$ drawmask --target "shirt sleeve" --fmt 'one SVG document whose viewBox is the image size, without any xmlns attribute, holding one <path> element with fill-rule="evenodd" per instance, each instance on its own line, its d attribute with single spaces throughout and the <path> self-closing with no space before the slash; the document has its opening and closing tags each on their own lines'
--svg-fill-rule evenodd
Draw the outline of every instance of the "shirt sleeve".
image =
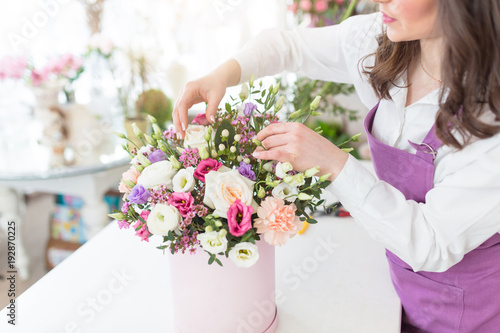
<svg viewBox="0 0 500 333">
<path fill-rule="evenodd" d="M 376 24 L 379 16 L 375 14 L 354 16 L 337 25 L 319 28 L 300 28 L 290 31 L 283 31 L 276 29 L 269 29 L 262 32 L 246 44 L 244 48 L 233 57 L 240 65 L 242 73 L 240 83 L 248 81 L 252 74 L 258 77 L 276 74 L 285 70 L 293 72 L 301 72 L 306 76 L 313 79 L 343 83 L 354 83 L 355 78 L 360 76 L 358 69 L 358 60 L 363 56 L 373 52 L 377 47 L 375 36 L 381 33 L 381 24 Z"/>
<path fill-rule="evenodd" d="M 418 203 L 412 200 L 407 200 L 401 192 L 389 184 L 376 178 L 354 158 L 350 156 L 343 170 L 327 189 L 338 198 L 354 218 L 356 222 L 361 224 L 372 236 L 409 265 L 416 271 L 427 271 L 442 272 L 461 261 L 465 254 L 476 248 L 496 233 L 500 232 L 500 170 L 498 166 L 500 161 L 500 135 L 491 138 L 480 140 L 454 156 L 450 154 L 447 158 L 457 160 L 466 155 L 470 155 L 470 161 L 467 165 L 444 176 L 427 194 L 425 203 Z M 483 146 L 488 145 L 493 148 L 479 154 L 474 154 L 474 145 Z M 452 160 L 446 162 L 454 164 Z"/>
</svg>

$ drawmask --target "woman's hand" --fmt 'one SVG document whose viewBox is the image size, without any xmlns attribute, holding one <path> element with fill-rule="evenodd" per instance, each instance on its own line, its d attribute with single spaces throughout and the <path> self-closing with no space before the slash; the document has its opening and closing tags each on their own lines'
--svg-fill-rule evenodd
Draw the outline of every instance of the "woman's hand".
<svg viewBox="0 0 500 333">
<path fill-rule="evenodd" d="M 265 160 L 276 160 L 282 162 L 290 162 L 296 171 L 302 172 L 313 167 L 318 166 L 320 170 L 320 175 L 331 173 L 329 180 L 334 180 L 343 168 L 348 158 L 348 154 L 344 152 L 329 141 L 306 126 L 299 123 L 275 123 L 268 126 L 259 132 L 256 137 L 262 144 L 265 149 L 258 147 L 254 153 L 254 157 Z"/>
<path fill-rule="evenodd" d="M 228 86 L 236 85 L 239 82 L 241 74 L 241 69 L 238 63 L 233 58 L 219 67 L 208 75 L 194 81 L 188 83 L 183 87 L 177 100 L 172 114 L 176 131 L 181 138 L 184 138 L 185 133 L 188 123 L 188 109 L 195 104 L 203 102 L 207 102 L 206 117 L 209 123 L 213 123 L 220 102 L 224 96 Z"/>
</svg>

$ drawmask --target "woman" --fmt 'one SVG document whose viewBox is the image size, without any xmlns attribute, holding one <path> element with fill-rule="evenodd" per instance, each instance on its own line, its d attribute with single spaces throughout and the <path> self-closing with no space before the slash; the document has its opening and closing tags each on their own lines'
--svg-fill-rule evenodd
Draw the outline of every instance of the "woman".
<svg viewBox="0 0 500 333">
<path fill-rule="evenodd" d="M 380 13 L 353 17 L 337 26 L 315 29 L 299 29 L 293 32 L 266 31 L 232 59 L 207 76 L 186 85 L 174 110 L 175 124 L 181 137 L 187 123 L 187 109 L 195 103 L 207 101 L 207 119 L 211 120 L 227 87 L 248 80 L 251 74 L 258 76 L 274 74 L 284 69 L 302 71 L 311 78 L 354 84 L 362 101 L 372 109 L 365 121 L 373 161 L 378 177 L 374 177 L 355 160 L 303 125 L 291 123 L 271 125 L 257 134 L 265 149 L 257 149 L 254 154 L 255 158 L 291 162 L 296 170 L 301 171 L 313 166 L 319 166 L 322 174 L 331 173 L 329 190 L 336 195 L 358 223 L 386 247 L 393 283 L 403 305 L 403 332 L 500 332 L 500 8 L 499 0 L 379 0 Z"/>
</svg>

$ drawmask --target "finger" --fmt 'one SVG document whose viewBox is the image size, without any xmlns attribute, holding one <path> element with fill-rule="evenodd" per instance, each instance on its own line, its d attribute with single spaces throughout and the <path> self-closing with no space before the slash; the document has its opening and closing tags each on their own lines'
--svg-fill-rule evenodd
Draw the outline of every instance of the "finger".
<svg viewBox="0 0 500 333">
<path fill-rule="evenodd" d="M 281 162 L 291 162 L 291 154 L 284 149 L 282 148 L 277 148 L 270 150 L 263 150 L 263 149 L 259 147 L 254 151 L 253 156 L 256 158 L 263 160 L 275 160 Z"/>
<path fill-rule="evenodd" d="M 257 139 L 262 142 L 264 140 L 268 137 L 272 135 L 280 134 L 284 134 L 290 131 L 294 127 L 294 123 L 274 123 L 269 125 L 257 133 Z"/>
<path fill-rule="evenodd" d="M 188 109 L 198 102 L 203 101 L 196 90 L 187 85 L 184 90 L 182 97 L 178 101 L 176 108 L 176 114 L 177 122 L 176 127 L 182 138 L 184 138 L 185 132 L 188 125 Z"/>
<path fill-rule="evenodd" d="M 177 103 L 176 102 L 172 115 L 175 128 L 175 132 L 177 133 L 177 138 L 180 139 L 180 135 L 181 129 L 182 131 L 181 125 L 179 120 Z"/>
<path fill-rule="evenodd" d="M 267 137 L 262 141 L 261 142 L 262 146 L 267 150 L 283 146 L 290 142 L 290 135 L 284 134 L 274 134 L 276 135 L 271 135 Z"/>
<path fill-rule="evenodd" d="M 210 123 L 214 123 L 216 114 L 218 109 L 218 106 L 223 96 L 219 96 L 213 93 L 211 93 L 207 95 L 207 103 L 206 114 L 206 118 Z"/>
</svg>

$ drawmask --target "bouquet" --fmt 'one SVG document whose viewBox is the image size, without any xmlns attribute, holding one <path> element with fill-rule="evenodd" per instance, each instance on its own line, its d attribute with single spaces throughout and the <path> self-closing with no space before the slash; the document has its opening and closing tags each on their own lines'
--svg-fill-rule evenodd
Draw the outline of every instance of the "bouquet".
<svg viewBox="0 0 500 333">
<path fill-rule="evenodd" d="M 339 23 L 351 15 L 352 15 L 355 10 L 358 0 L 293 0 L 293 3 L 289 6 L 289 10 L 296 16 L 299 22 L 309 22 L 309 25 L 315 27 L 320 27 L 327 26 Z"/>
<path fill-rule="evenodd" d="M 209 255 L 208 264 L 215 262 L 222 265 L 217 256 L 229 257 L 238 267 L 251 267 L 259 258 L 256 242 L 261 239 L 274 246 L 282 246 L 301 229 L 303 222 L 317 223 L 310 214 L 325 201 L 320 199 L 321 191 L 330 184 L 329 175 L 314 177 L 320 171 L 317 167 L 301 172 L 294 171 L 291 164 L 272 161 L 268 162 L 253 158 L 252 153 L 261 143 L 254 138 L 257 132 L 272 123 L 278 122 L 278 114 L 285 100 L 284 96 L 278 97 L 279 85 L 263 88 L 261 83 L 255 87 L 252 79 L 243 88 L 239 98 L 232 98 L 223 109 L 219 109 L 213 124 L 209 124 L 204 113 L 198 115 L 186 129 L 184 140 L 179 139 L 173 128 L 162 132 L 154 118 L 150 117 L 153 127 L 153 135 L 142 134 L 136 125 L 133 130 L 144 146 L 131 149 L 124 145 L 124 149 L 130 154 L 132 167 L 123 174 L 119 189 L 124 195 L 124 203 L 121 210 L 109 215 L 117 220 L 120 228 L 133 228 L 137 236 L 147 242 L 152 235 L 162 236 L 162 243 L 158 248 L 172 253 L 185 252 L 195 253 L 200 246 Z M 316 97 L 307 112 L 297 111 L 290 116 L 290 120 L 304 120 L 312 115 L 316 115 L 320 97 Z M 117 133 L 120 137 L 133 142 L 124 135 Z"/>
<path fill-rule="evenodd" d="M 0 61 L 0 79 L 24 79 L 29 84 L 36 87 L 45 85 L 51 82 L 64 81 L 71 83 L 77 79 L 84 70 L 83 59 L 70 54 L 64 54 L 48 62 L 45 66 L 38 68 L 33 65 L 23 57 L 15 57 L 7 56 Z"/>
</svg>

